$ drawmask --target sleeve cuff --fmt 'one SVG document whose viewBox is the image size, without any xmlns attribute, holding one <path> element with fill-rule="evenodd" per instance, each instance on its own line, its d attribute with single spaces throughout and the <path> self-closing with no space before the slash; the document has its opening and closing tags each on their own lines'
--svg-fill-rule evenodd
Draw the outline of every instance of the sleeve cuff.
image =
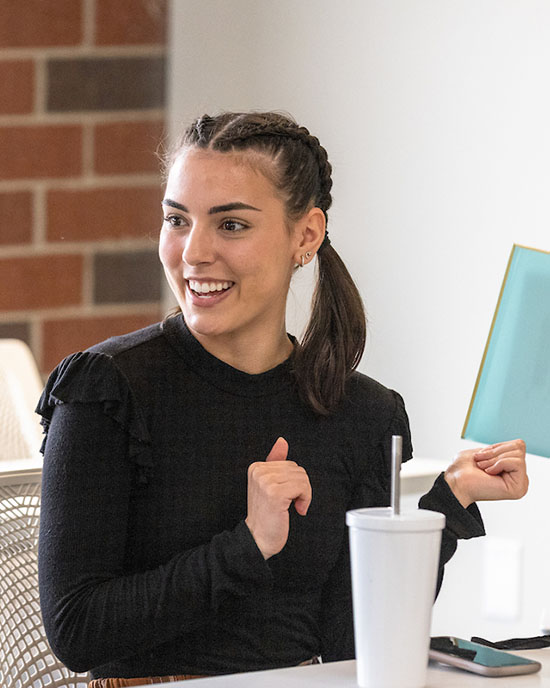
<svg viewBox="0 0 550 688">
<path fill-rule="evenodd" d="M 450 488 L 444 477 L 444 473 L 440 473 L 430 491 L 419 500 L 419 508 L 440 512 L 446 516 L 446 528 L 450 531 L 459 539 L 468 539 L 485 535 L 485 531 L 483 521 L 477 505 L 473 503 L 467 509 L 462 506 Z"/>
<path fill-rule="evenodd" d="M 237 538 L 238 546 L 235 552 L 237 561 L 235 563 L 241 567 L 245 566 L 247 574 L 252 579 L 264 584 L 268 585 L 273 582 L 273 577 L 270 569 L 265 560 L 244 520 L 236 526 L 233 532 Z"/>
<path fill-rule="evenodd" d="M 211 606 L 216 614 L 228 598 L 246 598 L 252 595 L 263 595 L 269 592 L 273 585 L 273 576 L 244 521 L 240 521 L 232 531 L 225 531 L 215 536 L 210 543 L 209 552 L 209 566 L 212 583 L 212 593 Z"/>
</svg>

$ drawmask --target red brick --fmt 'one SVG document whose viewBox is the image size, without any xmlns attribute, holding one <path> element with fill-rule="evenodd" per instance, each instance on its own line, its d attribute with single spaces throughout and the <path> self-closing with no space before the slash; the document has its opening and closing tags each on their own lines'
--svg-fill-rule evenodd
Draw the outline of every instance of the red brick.
<svg viewBox="0 0 550 688">
<path fill-rule="evenodd" d="M 47 199 L 47 236 L 50 241 L 68 240 L 73 241 L 91 241 L 115 238 L 133 238 L 156 237 L 160 230 L 162 220 L 161 205 L 162 195 L 160 187 L 145 187 L 57 190 L 49 191 Z"/>
<path fill-rule="evenodd" d="M 0 114 L 22 114 L 32 112 L 34 105 L 34 63 L 30 60 L 16 60 L 12 61 L 0 61 L 0 84 L 2 84 L 2 96 L 0 99 Z"/>
<path fill-rule="evenodd" d="M 75 255 L 49 255 L 45 256 L 23 257 L 0 259 L 0 311 L 8 311 L 45 308 L 79 304 L 82 296 L 82 257 Z"/>
<path fill-rule="evenodd" d="M 146 1 L 142 0 L 97 0 L 96 7 L 96 44 L 101 45 L 150 44 L 163 44 L 165 40 L 166 6 L 165 0 Z"/>
<path fill-rule="evenodd" d="M 141 122 L 122 122 L 102 124 L 97 126 L 95 130 L 95 169 L 100 174 L 121 174 L 159 171 L 159 161 L 155 154 L 163 133 L 163 121 L 143 121 Z"/>
<path fill-rule="evenodd" d="M 0 47 L 26 47 L 76 45 L 82 41 L 82 0 L 3 0 L 0 4 Z"/>
<path fill-rule="evenodd" d="M 82 165 L 81 127 L 72 125 L 54 125 L 50 126 L 36 126 L 4 127 L 0 128 L 0 179 L 56 177 L 68 177 L 80 174 Z"/>
<path fill-rule="evenodd" d="M 32 236 L 32 192 L 23 191 L 19 192 L 0 192 L 0 245 L 30 243 Z"/>
<path fill-rule="evenodd" d="M 152 309 L 137 315 L 122 315 L 103 317 L 94 317 L 59 320 L 51 320 L 43 322 L 43 352 L 42 371 L 49 372 L 62 358 L 71 353 L 84 350 L 90 346 L 111 336 L 123 334 L 146 326 L 157 321 L 162 317 L 159 309 Z"/>
</svg>

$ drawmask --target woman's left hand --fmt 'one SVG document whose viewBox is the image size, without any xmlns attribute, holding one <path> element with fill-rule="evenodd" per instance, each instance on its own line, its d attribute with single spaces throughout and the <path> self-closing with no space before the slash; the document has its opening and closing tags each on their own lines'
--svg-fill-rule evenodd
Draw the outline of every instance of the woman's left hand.
<svg viewBox="0 0 550 688">
<path fill-rule="evenodd" d="M 528 487 L 528 479 L 525 460 L 526 449 L 524 440 L 519 439 L 511 441 L 498 443 L 482 449 L 465 450 L 459 453 L 453 462 L 445 472 L 445 478 L 451 489 L 464 508 L 476 501 L 514 499 L 519 499 L 526 494 Z"/>
</svg>

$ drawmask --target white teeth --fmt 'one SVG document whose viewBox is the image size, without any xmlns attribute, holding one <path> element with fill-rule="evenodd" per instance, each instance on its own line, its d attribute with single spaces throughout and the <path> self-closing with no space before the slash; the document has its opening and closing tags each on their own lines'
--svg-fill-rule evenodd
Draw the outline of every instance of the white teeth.
<svg viewBox="0 0 550 688">
<path fill-rule="evenodd" d="M 189 280 L 189 285 L 192 290 L 198 293 L 205 294 L 216 291 L 221 291 L 227 289 L 232 286 L 232 282 L 220 282 L 202 283 L 198 281 L 193 280 Z"/>
</svg>

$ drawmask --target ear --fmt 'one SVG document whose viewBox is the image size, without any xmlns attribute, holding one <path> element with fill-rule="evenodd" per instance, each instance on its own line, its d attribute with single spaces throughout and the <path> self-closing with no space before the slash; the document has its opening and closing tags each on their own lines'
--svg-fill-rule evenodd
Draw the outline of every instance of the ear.
<svg viewBox="0 0 550 688">
<path fill-rule="evenodd" d="M 302 256 L 304 256 L 304 264 L 310 262 L 319 248 L 324 238 L 326 229 L 326 221 L 324 213 L 319 207 L 313 207 L 297 222 L 294 228 L 296 245 L 294 259 L 296 264 L 302 265 Z M 309 253 L 309 257 L 305 256 Z"/>
</svg>

